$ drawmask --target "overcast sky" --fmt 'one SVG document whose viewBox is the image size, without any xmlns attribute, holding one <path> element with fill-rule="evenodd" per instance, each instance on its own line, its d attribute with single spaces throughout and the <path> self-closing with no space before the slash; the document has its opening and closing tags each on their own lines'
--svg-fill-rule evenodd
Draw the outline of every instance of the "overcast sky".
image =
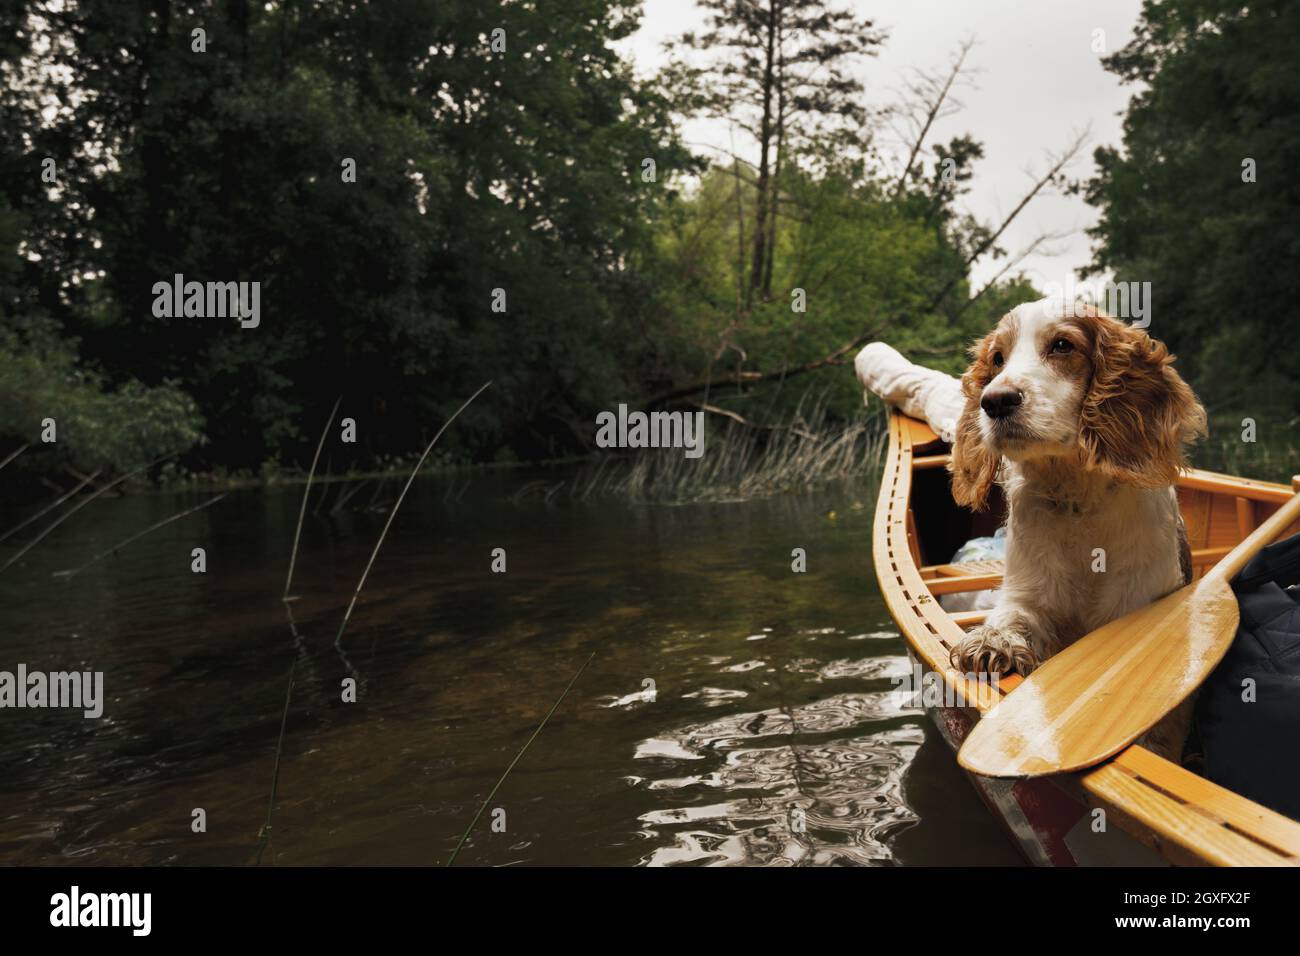
<svg viewBox="0 0 1300 956">
<path fill-rule="evenodd" d="M 1103 30 L 1106 53 L 1118 49 L 1130 40 L 1141 5 L 1140 0 L 1089 0 L 1087 4 L 1045 0 L 851 0 L 846 4 L 888 30 L 889 36 L 879 56 L 865 63 L 860 73 L 871 102 L 878 105 L 898 100 L 891 92 L 902 88 L 911 69 L 943 70 L 964 38 L 977 41 L 966 63 L 975 70 L 972 86 L 958 92 L 964 109 L 936 125 L 927 142 L 942 142 L 968 131 L 985 147 L 985 158 L 977 164 L 963 207 L 984 221 L 1001 221 L 1033 183 L 1029 172 L 1047 169 L 1047 152 L 1061 150 L 1077 133 L 1090 128 L 1089 143 L 1068 171 L 1073 179 L 1092 175 L 1094 146 L 1120 142 L 1122 114 L 1133 91 L 1101 67 L 1101 55 L 1093 51 L 1094 31 Z M 1014 254 L 1043 232 L 1069 233 L 1047 251 L 1028 257 L 1021 267 L 1041 288 L 1047 282 L 1064 283 L 1091 258 L 1086 230 L 1096 219 L 1095 211 L 1078 197 L 1040 194 L 1009 229 L 1002 244 Z M 665 60 L 662 43 L 704 23 L 693 0 L 646 0 L 642 29 L 625 46 L 641 73 L 653 73 Z M 728 127 L 715 122 L 689 125 L 686 138 L 726 148 Z M 985 260 L 976 265 L 973 278 L 977 285 L 996 274 L 1006 261 Z"/>
</svg>

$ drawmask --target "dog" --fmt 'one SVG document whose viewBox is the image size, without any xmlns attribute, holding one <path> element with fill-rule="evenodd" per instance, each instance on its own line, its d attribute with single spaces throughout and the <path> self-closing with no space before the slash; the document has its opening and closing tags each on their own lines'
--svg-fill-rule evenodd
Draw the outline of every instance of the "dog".
<svg viewBox="0 0 1300 956">
<path fill-rule="evenodd" d="M 954 500 L 974 510 L 985 510 L 993 484 L 1000 484 L 1008 507 L 1004 579 L 984 623 L 970 631 L 952 651 L 952 664 L 964 673 L 1026 673 L 1090 631 L 1151 603 L 1192 580 L 1191 556 L 1173 485 L 1186 463 L 1184 446 L 1206 433 L 1205 411 L 1172 365 L 1174 358 L 1160 341 L 1090 307 L 1046 299 L 1014 308 L 970 352 L 972 363 L 960 381 L 965 404 L 956 425 L 950 465 Z M 1147 745 L 1168 756 L 1181 751 L 1191 714 L 1190 702 L 1148 734 Z"/>
</svg>

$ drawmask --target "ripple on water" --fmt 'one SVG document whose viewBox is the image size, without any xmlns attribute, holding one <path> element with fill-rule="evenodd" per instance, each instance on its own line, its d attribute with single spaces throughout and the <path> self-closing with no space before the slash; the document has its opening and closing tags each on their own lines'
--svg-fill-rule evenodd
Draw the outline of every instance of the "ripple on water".
<svg viewBox="0 0 1300 956">
<path fill-rule="evenodd" d="M 635 785 L 677 801 L 640 815 L 643 836 L 657 845 L 640 859 L 646 865 L 817 865 L 890 863 L 894 857 L 888 841 L 918 820 L 902 797 L 901 777 L 925 735 L 919 721 L 898 725 L 898 718 L 919 715 L 902 694 L 886 693 L 839 694 L 792 707 L 739 713 L 683 727 L 661 737 L 640 742 L 636 757 L 662 760 L 662 772 L 635 778 Z M 683 774 L 681 760 L 692 760 L 691 773 Z"/>
<path fill-rule="evenodd" d="M 708 687 L 704 687 L 682 695 L 684 699 L 699 700 L 706 706 L 713 707 L 724 705 L 732 701 L 742 699 L 749 696 L 748 692 L 743 690 Z"/>
<path fill-rule="evenodd" d="M 785 666 L 787 671 L 805 676 L 816 682 L 843 679 L 871 680 L 900 678 L 911 674 L 912 666 L 908 658 L 901 655 L 884 657 L 862 658 L 849 658 L 827 661 L 808 658 L 802 658 L 791 661 Z"/>
</svg>

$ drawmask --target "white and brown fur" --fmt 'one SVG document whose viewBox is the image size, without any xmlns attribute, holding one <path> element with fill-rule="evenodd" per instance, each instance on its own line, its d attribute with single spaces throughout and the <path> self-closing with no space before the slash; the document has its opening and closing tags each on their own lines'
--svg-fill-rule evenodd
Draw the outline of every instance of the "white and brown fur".
<svg viewBox="0 0 1300 956">
<path fill-rule="evenodd" d="M 1016 307 L 971 352 L 972 364 L 961 380 L 965 403 L 952 450 L 953 492 L 957 502 L 983 511 L 994 482 L 1001 484 L 1008 506 L 1006 560 L 1002 586 L 984 623 L 968 634 L 952 652 L 953 664 L 965 672 L 1027 672 L 1086 633 L 1154 601 L 1190 580 L 1190 556 L 1173 485 L 1185 463 L 1183 446 L 1205 430 L 1205 412 L 1174 368 L 1167 347 L 1142 332 L 1087 307 L 1044 300 Z M 1186 736 L 1190 707 L 1186 705 L 1150 732 L 1145 743 L 1175 759 Z M 1094 571 L 1098 554 L 1104 554 L 1105 571 Z"/>
</svg>

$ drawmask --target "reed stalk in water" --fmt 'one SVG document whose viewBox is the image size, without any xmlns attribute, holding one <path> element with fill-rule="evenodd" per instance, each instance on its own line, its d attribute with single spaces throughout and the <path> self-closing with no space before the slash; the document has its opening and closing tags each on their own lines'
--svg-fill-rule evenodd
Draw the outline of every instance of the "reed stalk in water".
<svg viewBox="0 0 1300 956">
<path fill-rule="evenodd" d="M 439 430 L 427 447 L 417 463 L 391 512 L 350 603 L 335 640 L 335 646 L 342 656 L 340 642 L 346 625 L 392 520 L 417 472 L 432 448 L 450 425 L 468 405 L 491 385 L 489 381 L 463 403 Z M 278 779 L 287 727 L 287 719 L 290 708 L 298 658 L 296 656 L 290 669 L 275 757 L 271 790 L 266 819 L 258 835 L 259 845 L 257 860 L 259 866 L 271 836 L 274 806 L 278 788 Z M 292 613 L 289 591 L 302 523 L 314 473 L 324 439 L 340 403 L 336 401 L 316 451 L 300 511 L 298 531 L 295 535 L 293 550 L 283 601 L 296 645 L 301 642 Z"/>
<path fill-rule="evenodd" d="M 26 450 L 30 446 L 25 443 L 11 453 L 2 461 L 0 461 L 0 469 L 4 468 Z"/>
<path fill-rule="evenodd" d="M 92 474 L 84 478 L 70 490 L 42 509 L 21 522 L 0 536 L 0 542 L 5 541 L 15 533 L 59 506 L 64 502 L 98 477 L 101 472 L 97 470 Z"/>
<path fill-rule="evenodd" d="M 540 733 L 594 657 L 594 650 L 580 667 L 536 729 L 505 770 L 485 799 L 458 842 L 446 865 L 448 867 L 452 866 L 473 829 L 511 771 L 524 755 L 527 750 Z"/>
<path fill-rule="evenodd" d="M 372 566 L 381 548 L 387 533 L 415 477 L 431 450 L 446 430 L 464 410 L 485 390 L 491 385 L 490 381 L 482 386 L 456 410 L 437 432 L 418 460 L 391 510 L 350 601 L 335 639 L 335 648 L 341 650 L 341 642 L 344 632 Z"/>
<path fill-rule="evenodd" d="M 328 432 L 333 422 L 341 401 L 341 394 L 336 400 L 326 424 L 322 430 L 311 464 L 300 508 L 297 526 L 295 533 L 282 601 L 291 601 L 290 592 L 300 538 L 313 479 L 320 455 Z"/>
<path fill-rule="evenodd" d="M 122 476 L 107 484 L 65 512 L 49 525 L 31 541 L 2 565 L 0 565 L 0 572 L 7 569 L 56 528 L 78 511 L 114 487 L 160 463 L 176 456 L 172 454 L 158 459 L 134 471 Z"/>
<path fill-rule="evenodd" d="M 201 504 L 171 516 L 131 536 L 114 546 L 96 555 L 82 565 L 74 569 L 53 572 L 55 577 L 72 577 L 94 564 L 103 558 L 123 548 L 153 531 L 214 504 L 228 496 L 224 493 L 212 498 Z"/>
<path fill-rule="evenodd" d="M 341 394 L 336 400 L 322 432 L 310 467 L 292 547 L 284 594 L 282 598 L 296 647 L 301 643 L 290 604 L 293 599 L 289 595 L 304 518 L 319 457 L 329 430 L 333 422 L 342 398 Z M 258 835 L 259 843 L 257 862 L 259 866 L 270 839 L 274 806 L 278 788 L 278 777 L 287 727 L 287 719 L 290 708 L 298 658 L 296 653 L 289 672 L 280 728 L 277 740 L 272 782 L 266 820 Z"/>
<path fill-rule="evenodd" d="M 298 658 L 296 654 L 290 668 L 273 770 L 273 778 L 265 823 L 258 834 L 259 844 L 257 863 L 261 864 L 262 857 L 270 839 L 273 813 L 278 786 L 278 782 L 283 746 L 286 734 L 287 723 Z M 289 605 L 286 602 L 286 611 L 289 612 L 291 632 L 297 635 Z"/>
</svg>

